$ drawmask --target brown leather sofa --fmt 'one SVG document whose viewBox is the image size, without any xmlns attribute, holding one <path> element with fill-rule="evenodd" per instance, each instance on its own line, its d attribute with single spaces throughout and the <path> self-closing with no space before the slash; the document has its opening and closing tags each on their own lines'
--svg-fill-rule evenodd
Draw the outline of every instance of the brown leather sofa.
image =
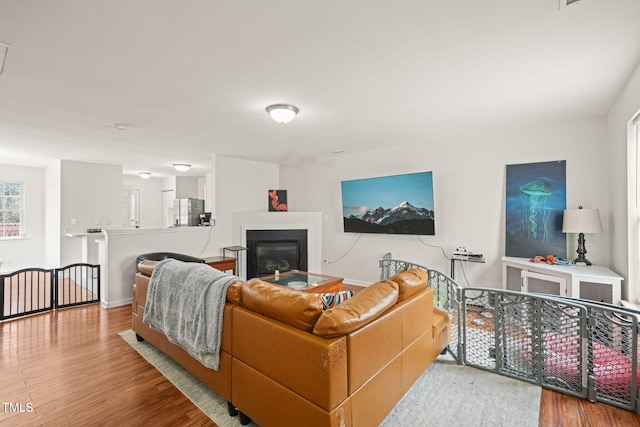
<svg viewBox="0 0 640 427">
<path fill-rule="evenodd" d="M 229 402 L 230 414 L 238 407 L 243 425 L 250 417 L 259 426 L 377 426 L 391 410 L 420 375 L 448 345 L 450 337 L 450 322 L 447 313 L 433 307 L 433 290 L 427 287 L 428 275 L 424 270 L 411 270 L 371 285 L 332 309 L 323 311 L 321 301 L 314 295 L 263 282 L 258 279 L 234 283 L 229 289 L 225 308 L 219 371 L 214 371 L 205 367 L 142 321 L 148 283 L 155 261 L 141 261 L 133 290 L 133 329 L 140 338 L 150 342 L 199 378 Z"/>
</svg>

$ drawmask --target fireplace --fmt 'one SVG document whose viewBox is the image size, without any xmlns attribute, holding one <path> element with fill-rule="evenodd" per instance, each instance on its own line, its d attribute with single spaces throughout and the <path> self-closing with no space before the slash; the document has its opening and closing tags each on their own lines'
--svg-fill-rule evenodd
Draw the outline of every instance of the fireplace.
<svg viewBox="0 0 640 427">
<path fill-rule="evenodd" d="M 246 230 L 247 259 L 247 278 L 260 277 L 273 274 L 277 270 L 284 272 L 292 270 L 308 271 L 307 234 L 307 229 L 270 229 L 266 230 Z"/>
</svg>

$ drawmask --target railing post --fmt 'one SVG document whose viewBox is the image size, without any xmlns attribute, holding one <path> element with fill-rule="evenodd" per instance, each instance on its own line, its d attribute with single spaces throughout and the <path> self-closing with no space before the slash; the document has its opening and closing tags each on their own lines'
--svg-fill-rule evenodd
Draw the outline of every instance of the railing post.
<svg viewBox="0 0 640 427">
<path fill-rule="evenodd" d="M 4 275 L 0 275 L 0 321 L 3 321 L 5 317 L 4 308 L 5 288 L 4 290 L 5 282 L 5 277 Z"/>
<path fill-rule="evenodd" d="M 583 342 L 586 341 L 586 350 L 584 353 L 586 357 L 582 362 L 583 375 L 586 375 L 586 381 L 583 381 L 583 387 L 587 388 L 586 393 L 588 401 L 595 402 L 597 401 L 597 393 L 595 379 L 593 345 L 594 334 L 591 333 L 592 329 L 597 328 L 597 318 L 595 317 L 591 308 L 587 307 L 586 313 L 587 317 L 584 327 L 586 330 L 580 332 L 583 338 Z"/>
<path fill-rule="evenodd" d="M 58 289 L 59 289 L 58 285 L 57 270 L 52 268 L 50 271 L 50 306 L 54 311 L 57 307 L 58 295 Z"/>
<path fill-rule="evenodd" d="M 458 287 L 456 289 L 456 302 L 458 309 L 458 356 L 457 363 L 460 365 L 464 364 L 464 361 L 466 357 L 464 342 L 464 338 L 466 330 L 466 316 L 464 312 L 465 302 L 465 292 L 464 288 Z M 453 285 L 453 283 L 449 283 L 448 287 Z"/>
</svg>

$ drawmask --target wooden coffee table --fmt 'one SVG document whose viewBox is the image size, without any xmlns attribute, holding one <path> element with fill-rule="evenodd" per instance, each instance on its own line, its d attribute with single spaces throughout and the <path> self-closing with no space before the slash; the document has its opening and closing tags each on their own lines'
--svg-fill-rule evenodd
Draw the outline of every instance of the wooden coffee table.
<svg viewBox="0 0 640 427">
<path fill-rule="evenodd" d="M 316 293 L 337 292 L 341 290 L 341 286 L 344 279 L 342 278 L 294 270 L 286 272 L 280 274 L 277 280 L 275 275 L 264 276 L 259 278 L 264 281 L 275 284 L 289 287 L 296 290 L 309 293 Z"/>
</svg>

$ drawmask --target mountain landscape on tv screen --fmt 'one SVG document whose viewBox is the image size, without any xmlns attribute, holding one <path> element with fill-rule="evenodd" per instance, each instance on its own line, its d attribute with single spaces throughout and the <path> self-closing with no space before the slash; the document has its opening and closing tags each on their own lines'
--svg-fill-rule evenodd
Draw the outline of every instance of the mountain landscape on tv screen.
<svg viewBox="0 0 640 427">
<path fill-rule="evenodd" d="M 344 218 L 344 232 L 399 234 L 434 235 L 434 211 L 413 206 L 407 200 L 394 207 L 389 209 L 380 207 L 357 216 L 353 215 Z"/>
</svg>

